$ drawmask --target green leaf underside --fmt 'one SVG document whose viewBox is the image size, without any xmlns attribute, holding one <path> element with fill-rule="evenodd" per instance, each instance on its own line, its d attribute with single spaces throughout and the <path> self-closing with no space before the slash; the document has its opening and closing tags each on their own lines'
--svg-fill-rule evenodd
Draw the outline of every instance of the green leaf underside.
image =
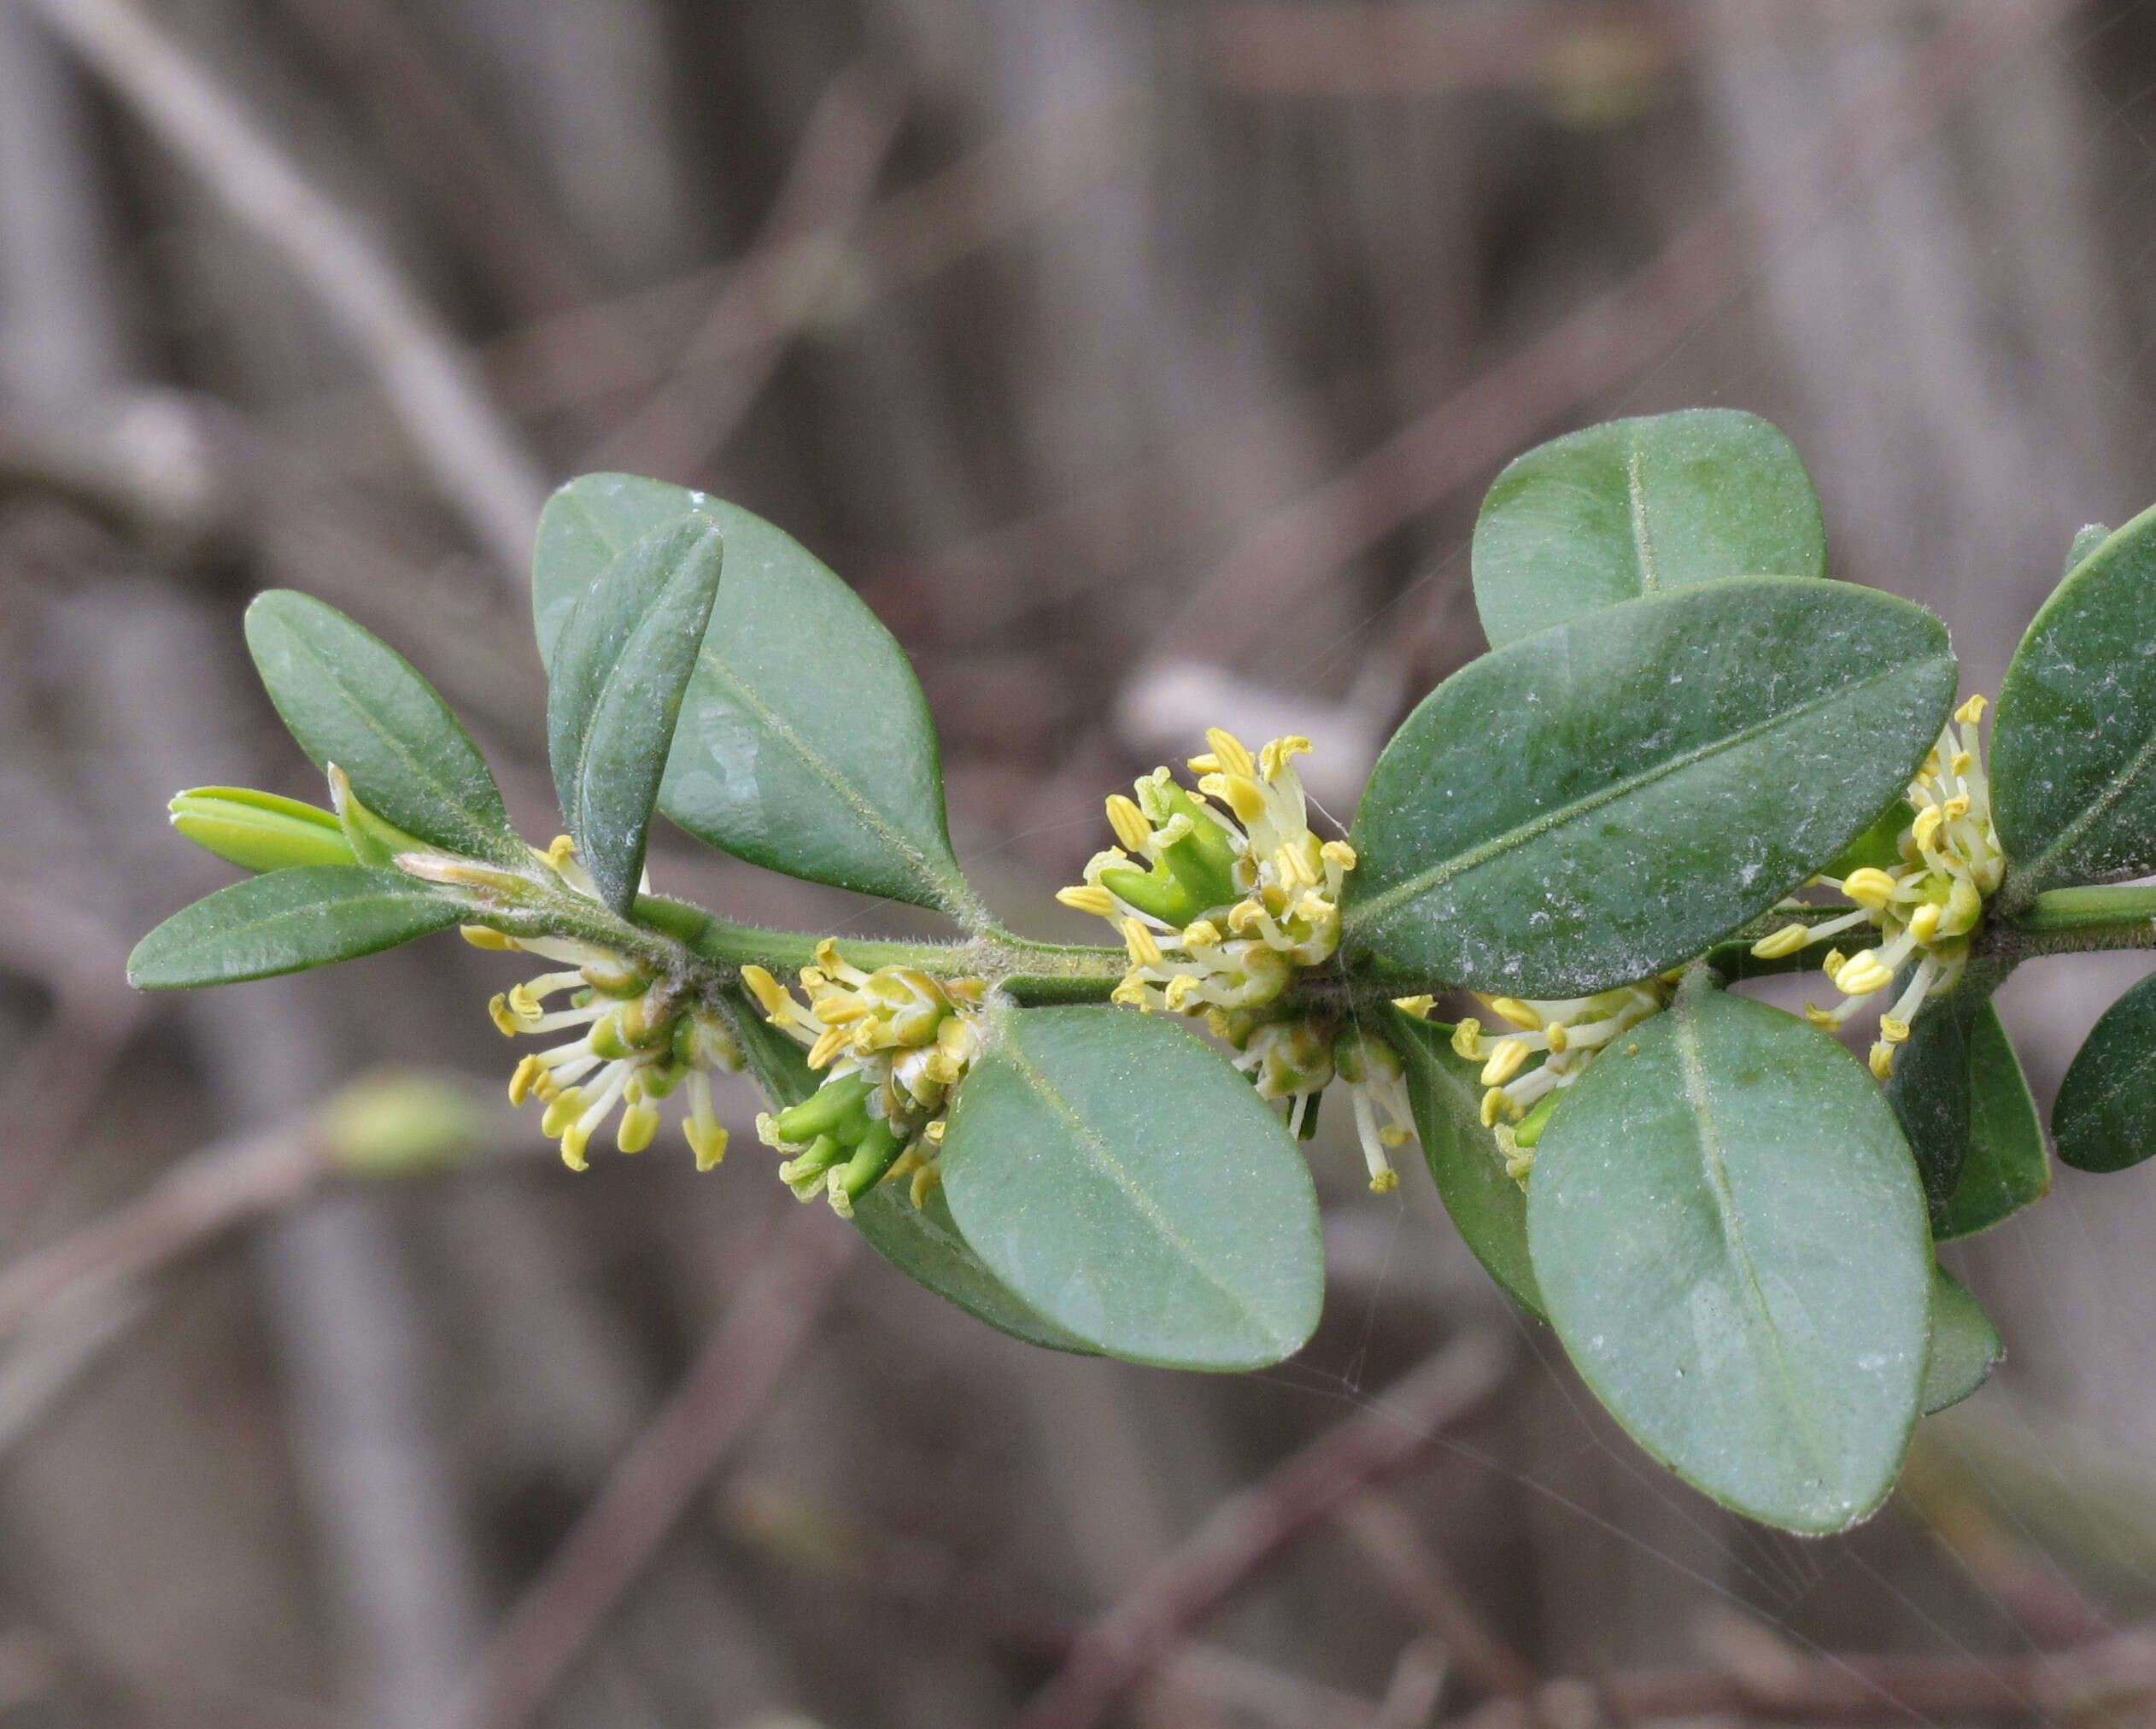
<svg viewBox="0 0 2156 1729">
<path fill-rule="evenodd" d="M 692 510 L 715 520 L 726 545 L 726 573 L 682 708 L 659 804 L 662 812 L 692 834 L 741 858 L 796 876 L 947 911 L 970 923 L 981 916 L 950 850 L 934 728 L 917 681 L 897 642 L 845 583 L 789 536 L 759 517 L 702 493 L 622 475 L 587 475 L 557 491 L 542 514 L 534 578 L 535 615 L 542 655 L 550 661 L 570 607 L 616 554 L 653 528 Z"/>
<path fill-rule="evenodd" d="M 1298 1149 L 1246 1081 L 1200 1040 L 1162 1018 L 1104 1006 L 1004 1011 L 993 1020 L 990 1046 L 957 1092 L 942 1151 L 945 1193 L 960 1232 L 998 1277 L 1037 1311 L 1106 1355 L 1163 1366 L 1226 1370 L 1259 1367 L 1282 1360 L 1305 1342 L 1319 1316 L 1323 1269 L 1314 1188 Z"/>
<path fill-rule="evenodd" d="M 1793 444 L 1772 424 L 1740 410 L 1703 408 L 1614 421 L 1568 435 L 1520 456 L 1502 472 L 1485 500 L 1473 538 L 1472 566 L 1475 599 L 1485 634 L 1493 648 L 1606 607 L 1664 591 L 1738 575 L 1825 576 L 1826 540 L 1816 493 Z"/>
<path fill-rule="evenodd" d="M 295 590 L 271 590 L 257 597 L 245 614 L 247 642 L 267 693 L 294 738 L 318 768 L 337 765 L 364 805 L 396 827 L 444 849 L 506 862 L 523 863 L 526 851 L 513 832 L 499 790 L 483 758 L 445 702 L 402 656 L 334 608 Z"/>
<path fill-rule="evenodd" d="M 642 871 L 652 815 L 677 719 L 720 582 L 723 546 L 715 524 L 694 513 L 650 532 L 618 555 L 572 607 L 555 648 L 548 693 L 548 750 L 564 818 L 605 903 L 625 914 Z"/>
<path fill-rule="evenodd" d="M 2061 1083 L 2050 1119 L 2060 1160 L 2075 1169 L 2100 1173 L 2126 1169 L 2156 1152 L 2156 976 L 2130 988 L 2103 1014 L 2076 1055 Z"/>
<path fill-rule="evenodd" d="M 2000 1223 L 2049 1193 L 2051 1173 L 2037 1109 L 2016 1053 L 1992 1003 L 1987 1001 L 1971 1023 L 1968 1042 L 1970 1097 L 1967 1146 L 1951 1196 L 1932 1221 L 1935 1241 L 1948 1241 L 1971 1235 Z"/>
<path fill-rule="evenodd" d="M 2017 911 L 2039 892 L 2065 884 L 2114 881 L 2156 871 L 2156 508 L 2113 532 L 2076 564 L 2031 622 L 2001 683 L 1990 748 L 1994 818 L 2012 865 L 2001 903 Z"/>
<path fill-rule="evenodd" d="M 1971 1041 L 1974 1017 L 1987 1001 L 1981 993 L 1966 988 L 1926 1004 L 1912 1023 L 1910 1038 L 1896 1051 L 1893 1073 L 1882 1089 L 1910 1149 L 1930 1207 L 1942 1211 L 1955 1192 L 1966 1160 L 1971 1124 Z"/>
<path fill-rule="evenodd" d="M 1703 1492 L 1748 1516 L 1801 1533 L 1842 1530 L 1872 1511 L 1891 1486 L 1916 1418 L 1928 1351 L 1931 1257 L 1923 1200 L 1906 1147 L 1869 1075 L 1833 1040 L 1775 1008 L 1717 992 L 1686 989 L 1670 1011 L 1637 1029 L 1637 1054 L 1608 1053 L 1583 1076 L 1540 1138 L 1528 1196 L 1529 1246 L 1550 1321 L 1586 1383 L 1643 1448 Z"/>
<path fill-rule="evenodd" d="M 1391 1040 L 1403 1058 L 1417 1134 L 1438 1194 L 1459 1234 L 1503 1290 L 1538 1319 L 1544 1313 L 1527 1250 L 1526 1193 L 1507 1173 L 1493 1134 L 1480 1122 L 1479 1064 L 1461 1058 L 1450 1048 L 1450 1029 L 1396 1011 Z"/>
<path fill-rule="evenodd" d="M 1034 1311 L 1001 1282 L 965 1242 L 940 1193 L 930 1193 L 924 1214 L 915 1212 L 903 1181 L 881 1185 L 855 1203 L 853 1223 L 876 1252 L 915 1282 L 1000 1332 L 1034 1345 L 1080 1354 L 1090 1352 L 1088 1345 Z M 769 1025 L 747 993 L 736 988 L 724 993 L 752 1074 L 776 1109 L 804 1101 L 817 1089 L 822 1077 L 807 1067 L 802 1046 Z"/>
<path fill-rule="evenodd" d="M 1922 1411 L 1928 1416 L 1960 1402 L 1978 1391 L 2005 1355 L 2005 1347 L 1995 1325 L 1971 1292 L 1942 1268 L 1935 1268 L 1931 1302 L 1931 1347 L 1922 1391 Z"/>
<path fill-rule="evenodd" d="M 1923 609 L 1887 595 L 1795 577 L 1731 578 L 1612 608 L 1509 645 L 1456 672 L 1411 714 L 1377 763 L 1350 832 L 1361 862 L 1347 880 L 1345 947 L 1480 990 L 1543 999 L 1582 994 L 1651 976 L 1694 955 L 1803 881 L 1881 812 L 1930 746 L 1952 700 L 1956 673 L 1942 625 Z"/>
<path fill-rule="evenodd" d="M 128 963 L 128 981 L 138 988 L 173 988 L 236 982 L 292 972 L 368 955 L 456 923 L 470 911 L 391 870 L 345 864 L 291 867 L 233 883 L 174 914 L 138 942 Z"/>
</svg>

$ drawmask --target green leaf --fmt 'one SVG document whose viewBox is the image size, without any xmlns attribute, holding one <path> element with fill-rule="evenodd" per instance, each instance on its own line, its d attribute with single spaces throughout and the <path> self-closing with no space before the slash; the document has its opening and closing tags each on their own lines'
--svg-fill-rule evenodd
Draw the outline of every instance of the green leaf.
<svg viewBox="0 0 2156 1729">
<path fill-rule="evenodd" d="M 128 980 L 138 988 L 173 988 L 235 982 L 292 972 L 368 955 L 458 923 L 470 910 L 395 871 L 348 864 L 287 868 L 234 883 L 182 910 L 142 939 L 129 958 Z"/>
<path fill-rule="evenodd" d="M 879 1254 L 919 1284 L 998 1330 L 1036 1345 L 1081 1355 L 1097 1355 L 1094 1347 L 1030 1309 L 986 1267 L 961 1235 L 940 1187 L 929 1191 L 922 1208 L 913 1207 L 902 1181 L 882 1183 L 854 1202 L 854 1224 Z"/>
<path fill-rule="evenodd" d="M 1670 1010 L 1637 1029 L 1635 1054 L 1606 1053 L 1577 1082 L 1539 1140 L 1528 1196 L 1529 1246 L 1550 1318 L 1584 1380 L 1641 1445 L 1696 1486 L 1739 1512 L 1793 1531 L 1843 1530 L 1872 1512 L 1890 1488 L 1916 1419 L 1928 1350 L 1932 1260 L 1921 1190 L 1895 1122 L 1864 1068 L 1831 1039 L 1767 1005 L 1688 984 Z"/>
<path fill-rule="evenodd" d="M 307 865 L 358 862 L 336 814 L 311 805 L 249 788 L 206 787 L 183 791 L 169 800 L 170 821 L 181 834 L 226 861 L 257 872 Z"/>
<path fill-rule="evenodd" d="M 1166 1019 L 1104 1006 L 1006 1010 L 994 1017 L 989 1048 L 956 1092 L 941 1156 L 945 1193 L 960 1233 L 996 1275 L 1031 1308 L 1101 1352 L 1128 1360 L 1191 1369 L 1241 1369 L 1276 1363 L 1301 1346 L 1316 1323 L 1324 1273 L 1314 1190 L 1298 1149 L 1246 1081 L 1205 1044 Z"/>
<path fill-rule="evenodd" d="M 2050 1122 L 2060 1160 L 2073 1168 L 2101 1174 L 2130 1168 L 2156 1152 L 2156 976 L 2128 989 L 2100 1017 L 2069 1066 L 2053 1105 Z"/>
<path fill-rule="evenodd" d="M 1971 1042 L 1973 1019 L 1987 1001 L 1983 993 L 1963 988 L 1948 997 L 1930 999 L 1912 1022 L 1910 1038 L 1895 1052 L 1894 1070 L 1882 1089 L 1908 1145 L 1930 1204 L 1936 1213 L 1943 1210 L 1955 1192 L 1967 1158 L 1971 1122 Z"/>
<path fill-rule="evenodd" d="M 854 1200 L 852 1222 L 876 1252 L 914 1281 L 993 1328 L 1031 1344 L 1080 1354 L 1091 1353 L 1091 1347 L 1033 1310 L 995 1276 L 964 1240 L 939 1188 L 931 1191 L 922 1210 L 912 1208 L 905 1184 L 886 1182 Z M 752 1073 L 775 1106 L 802 1103 L 817 1090 L 823 1078 L 806 1066 L 806 1052 L 799 1044 L 769 1025 L 747 992 L 734 987 L 724 993 Z"/>
<path fill-rule="evenodd" d="M 1865 866 L 1890 871 L 1902 864 L 1899 847 L 1900 835 L 1913 823 L 1915 812 L 1905 796 L 1898 793 L 1879 816 L 1822 868 L 1821 875 L 1840 879 Z"/>
<path fill-rule="evenodd" d="M 1585 994 L 1655 975 L 1693 956 L 1812 875 L 1887 805 L 1935 741 L 1955 684 L 1944 627 L 1918 606 L 1873 591 L 1791 577 L 1730 578 L 1613 608 L 1512 643 L 1456 672 L 1419 705 L 1380 757 L 1351 830 L 1361 863 L 1347 879 L 1345 947 L 1416 973 L 1489 992 L 1545 999 Z"/>
<path fill-rule="evenodd" d="M 683 702 L 659 808 L 688 832 L 742 859 L 800 877 L 937 908 L 977 927 L 987 919 L 950 851 L 934 728 L 917 681 L 896 642 L 844 582 L 788 536 L 749 513 L 701 493 L 621 475 L 584 476 L 556 492 L 541 519 L 533 602 L 542 653 L 550 662 L 570 608 L 618 554 L 655 527 L 692 510 L 715 520 L 726 543 L 726 575 Z"/>
<path fill-rule="evenodd" d="M 572 607 L 555 645 L 548 694 L 548 749 L 564 818 L 605 904 L 624 916 L 636 894 L 654 806 L 683 699 L 719 587 L 723 546 L 716 526 L 708 517 L 690 513 L 644 536 L 619 554 Z"/>
<path fill-rule="evenodd" d="M 270 698 L 297 742 L 318 768 L 340 765 L 364 804 L 395 826 L 448 851 L 509 863 L 524 863 L 525 850 L 511 829 L 501 794 L 482 757 L 442 699 L 401 655 L 334 608 L 295 590 L 270 590 L 258 596 L 246 612 L 248 644 Z"/>
<path fill-rule="evenodd" d="M 1391 1040 L 1403 1058 L 1417 1133 L 1438 1193 L 1462 1238 L 1507 1295 L 1539 1319 L 1544 1312 L 1528 1254 L 1526 1192 L 1507 1173 L 1495 1136 L 1480 1121 L 1479 1064 L 1458 1057 L 1450 1046 L 1450 1029 L 1396 1011 Z"/>
<path fill-rule="evenodd" d="M 1492 647 L 1623 601 L 1739 574 L 1824 577 L 1827 548 L 1819 501 L 1802 460 L 1788 438 L 1770 423 L 1741 410 L 1704 408 L 1613 421 L 1560 437 L 1519 457 L 1501 473 L 1484 502 L 1473 538 L 1472 568 L 1476 604 Z"/>
<path fill-rule="evenodd" d="M 1922 1406 L 1924 1415 L 1933 1415 L 1971 1396 L 1983 1386 L 1993 1368 L 2005 1358 L 2005 1348 L 1995 1327 L 1972 1293 L 1942 1268 L 1935 1267 L 1931 1303 L 1931 1349 L 1923 1385 Z"/>
<path fill-rule="evenodd" d="M 2079 560 L 2031 622 L 2001 685 L 1990 749 L 1993 814 L 2011 865 L 1999 908 L 2011 917 L 2039 893 L 2062 884 L 2109 882 L 2156 872 L 2156 654 L 2151 654 L 2150 618 L 2156 613 L 2156 508 L 2116 530 Z"/>
<path fill-rule="evenodd" d="M 1954 1240 L 1990 1228 L 2049 1193 L 2051 1171 L 2036 1105 L 2016 1053 L 1992 1003 L 1987 1001 L 1971 1022 L 1967 1045 L 1971 1088 L 1967 1148 L 1950 1198 L 1933 1219 L 1935 1241 Z"/>
</svg>

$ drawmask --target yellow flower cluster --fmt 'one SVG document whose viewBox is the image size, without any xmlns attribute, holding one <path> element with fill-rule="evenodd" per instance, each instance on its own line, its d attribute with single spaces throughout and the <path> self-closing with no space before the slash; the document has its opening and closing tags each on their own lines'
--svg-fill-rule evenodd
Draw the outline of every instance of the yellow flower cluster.
<svg viewBox="0 0 2156 1729">
<path fill-rule="evenodd" d="M 1512 1175 L 1523 1181 L 1541 1128 L 1561 1091 L 1577 1081 L 1603 1048 L 1667 1005 L 1673 980 L 1660 978 L 1579 999 L 1544 1000 L 1480 995 L 1477 999 L 1511 1029 L 1490 1038 L 1479 1017 L 1464 1018 L 1456 1026 L 1451 1046 L 1460 1058 L 1483 1063 L 1481 1122 L 1497 1131 Z"/>
<path fill-rule="evenodd" d="M 936 1161 L 948 1097 L 983 1047 L 979 1015 L 987 987 L 979 980 L 939 980 L 912 967 L 887 967 L 870 973 L 844 961 L 835 942 L 827 939 L 817 950 L 817 964 L 799 975 L 806 1005 L 762 967 L 745 966 L 741 976 L 772 1024 L 807 1047 L 808 1064 L 828 1072 L 821 1088 L 805 1103 L 756 1121 L 760 1139 L 790 1156 L 780 1174 L 802 1200 L 822 1192 L 842 1216 L 864 1193 L 887 1178 L 911 1175 L 911 1197 L 917 1208 L 938 1178 Z"/>
<path fill-rule="evenodd" d="M 1062 903 L 1110 920 L 1124 941 L 1132 963 L 1113 999 L 1143 1009 L 1208 1014 L 1216 1032 L 1228 1033 L 1221 1016 L 1259 1007 L 1283 992 L 1296 968 L 1316 965 L 1333 955 L 1339 940 L 1339 891 L 1356 856 L 1345 841 L 1320 841 L 1309 829 L 1305 794 L 1292 759 L 1311 747 L 1299 736 L 1273 741 L 1255 756 L 1232 735 L 1216 728 L 1206 735 L 1211 751 L 1189 759 L 1199 780 L 1196 794 L 1177 784 L 1165 766 L 1134 782 L 1134 798 L 1116 794 L 1107 800 L 1108 818 L 1120 845 L 1096 854 L 1086 868 L 1084 883 L 1059 891 Z"/>
<path fill-rule="evenodd" d="M 1993 824 L 1978 725 L 1986 699 L 1973 695 L 1959 708 L 1941 737 L 1907 790 L 1914 820 L 1898 836 L 1901 862 L 1890 870 L 1864 866 L 1839 879 L 1816 879 L 1857 904 L 1854 911 L 1818 924 L 1790 923 L 1754 946 L 1754 953 L 1767 959 L 1795 953 L 1810 943 L 1869 924 L 1882 932 L 1878 944 L 1850 955 L 1831 949 L 1822 968 L 1844 999 L 1829 1011 L 1807 1005 L 1806 1016 L 1815 1026 L 1837 1029 L 1909 968 L 1905 985 L 1883 1014 L 1869 1059 L 1872 1073 L 1882 1081 L 1892 1076 L 1895 1049 L 1910 1037 L 1911 1023 L 1928 997 L 1950 992 L 1962 975 L 1985 902 L 2002 882 L 2006 860 Z"/>
</svg>

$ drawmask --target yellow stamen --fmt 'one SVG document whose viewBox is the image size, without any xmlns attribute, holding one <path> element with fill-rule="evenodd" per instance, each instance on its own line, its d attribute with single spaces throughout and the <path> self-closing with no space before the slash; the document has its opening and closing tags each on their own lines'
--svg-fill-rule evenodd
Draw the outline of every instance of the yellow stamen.
<svg viewBox="0 0 2156 1729">
<path fill-rule="evenodd" d="M 1484 1093 L 1479 1110 L 1479 1117 L 1482 1127 L 1491 1128 L 1495 1126 L 1505 1099 L 1502 1087 L 1491 1087 Z"/>
<path fill-rule="evenodd" d="M 759 965 L 750 964 L 741 968 L 741 981 L 755 997 L 768 1016 L 783 1016 L 793 1005 L 793 1000 L 769 971 Z"/>
<path fill-rule="evenodd" d="M 1475 1017 L 1467 1017 L 1459 1022 L 1454 1030 L 1451 1045 L 1456 1054 L 1467 1060 L 1481 1061 L 1485 1054 L 1481 1040 L 1481 1025 Z"/>
<path fill-rule="evenodd" d="M 1434 1005 L 1435 997 L 1428 993 L 1392 999 L 1394 1007 L 1419 1019 L 1427 1019 Z"/>
<path fill-rule="evenodd" d="M 1882 870 L 1866 866 L 1852 872 L 1843 881 L 1843 893 L 1850 900 L 1870 911 L 1883 911 L 1893 899 L 1895 885 L 1893 878 Z"/>
<path fill-rule="evenodd" d="M 819 1069 L 828 1065 L 845 1047 L 847 1041 L 847 1031 L 844 1028 L 833 1027 L 826 1029 L 818 1038 L 809 1052 L 806 1060 L 809 1068 Z"/>
<path fill-rule="evenodd" d="M 1977 724 L 1988 703 L 1988 699 L 1980 695 L 1971 696 L 1955 710 L 1954 717 L 1956 722 L 1966 725 Z"/>
<path fill-rule="evenodd" d="M 1515 1075 L 1526 1063 L 1529 1052 L 1524 1042 L 1516 1038 L 1505 1038 L 1495 1046 L 1479 1076 L 1481 1084 L 1488 1087 L 1501 1087 Z"/>
<path fill-rule="evenodd" d="M 1256 771 L 1257 765 L 1250 752 L 1237 737 L 1222 728 L 1208 729 L 1206 738 L 1222 769 L 1231 775 L 1250 777 Z"/>
<path fill-rule="evenodd" d="M 1136 853 L 1145 847 L 1151 839 L 1152 829 L 1136 803 L 1125 794 L 1110 794 L 1106 801 L 1106 810 L 1110 826 L 1119 841 L 1128 849 Z"/>
<path fill-rule="evenodd" d="M 1909 918 L 1907 928 L 1910 935 L 1919 944 L 1928 944 L 1936 938 L 1942 923 L 1942 909 L 1937 904 L 1927 903 L 1916 908 Z"/>
<path fill-rule="evenodd" d="M 480 925 L 464 925 L 460 927 L 460 933 L 466 942 L 477 948 L 492 951 L 515 951 L 520 947 L 513 937 L 491 928 Z"/>
<path fill-rule="evenodd" d="M 1321 847 L 1321 856 L 1328 862 L 1339 864 L 1343 870 L 1352 870 L 1357 866 L 1358 856 L 1352 847 L 1345 841 L 1335 840 L 1324 842 Z"/>
<path fill-rule="evenodd" d="M 1807 946 L 1810 940 L 1809 927 L 1801 923 L 1791 923 L 1753 945 L 1751 952 L 1755 957 L 1764 959 L 1781 958 L 1795 953 Z"/>
<path fill-rule="evenodd" d="M 1081 911 L 1104 917 L 1115 915 L 1116 903 L 1108 890 L 1097 885 L 1084 885 L 1061 888 L 1057 893 L 1056 899 L 1062 904 Z"/>
<path fill-rule="evenodd" d="M 525 1055 L 513 1073 L 508 1087 L 508 1098 L 513 1105 L 520 1105 L 546 1072 L 535 1053 Z"/>
<path fill-rule="evenodd" d="M 660 1124 L 660 1117 L 657 1108 L 646 1101 L 629 1106 L 624 1112 L 617 1129 L 616 1144 L 618 1150 L 624 1154 L 635 1154 L 646 1150 L 655 1137 Z"/>
<path fill-rule="evenodd" d="M 487 1011 L 497 1029 L 506 1036 L 514 1037 L 520 1034 L 523 1029 L 518 1020 L 510 1011 L 506 994 L 499 993 L 489 999 Z"/>
<path fill-rule="evenodd" d="M 684 1120 L 683 1126 L 684 1135 L 695 1158 L 696 1169 L 700 1171 L 708 1170 L 721 1162 L 725 1154 L 729 1139 L 727 1129 L 715 1122 L 700 1122 L 693 1117 Z"/>
<path fill-rule="evenodd" d="M 1888 1044 L 1895 1045 L 1907 1041 L 1910 1035 L 1911 1029 L 1908 1023 L 1889 1015 L 1881 1017 L 1879 1029 L 1881 1039 Z"/>
<path fill-rule="evenodd" d="M 1136 918 L 1126 918 L 1121 926 L 1128 952 L 1136 964 L 1148 966 L 1158 964 L 1163 959 L 1163 952 L 1150 930 Z"/>
<path fill-rule="evenodd" d="M 1927 851 L 1932 848 L 1939 829 L 1944 818 L 1936 806 L 1929 806 L 1918 813 L 1913 824 L 1913 834 L 1915 843 L 1920 851 Z"/>
<path fill-rule="evenodd" d="M 1389 1166 L 1382 1170 L 1373 1175 L 1370 1179 L 1369 1187 L 1372 1193 L 1379 1194 L 1387 1193 L 1397 1188 L 1399 1180 L 1397 1171 Z"/>
<path fill-rule="evenodd" d="M 1894 1065 L 1894 1046 L 1883 1040 L 1874 1044 L 1869 1051 L 1868 1065 L 1872 1072 L 1878 1080 L 1884 1081 L 1891 1080 Z"/>
<path fill-rule="evenodd" d="M 1881 963 L 1876 951 L 1865 951 L 1845 964 L 1835 978 L 1835 982 L 1848 996 L 1859 997 L 1872 993 L 1891 983 L 1894 976 L 1892 969 Z"/>
<path fill-rule="evenodd" d="M 1484 998 L 1486 1005 L 1517 1027 L 1530 1030 L 1538 1029 L 1543 1024 L 1543 1017 L 1522 999 L 1509 997 Z"/>
</svg>

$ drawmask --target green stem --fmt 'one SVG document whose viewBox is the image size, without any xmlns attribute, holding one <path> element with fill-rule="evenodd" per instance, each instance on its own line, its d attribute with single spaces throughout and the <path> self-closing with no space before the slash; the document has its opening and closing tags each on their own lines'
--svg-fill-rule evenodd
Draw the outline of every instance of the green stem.
<svg viewBox="0 0 2156 1729">
<path fill-rule="evenodd" d="M 2083 887 L 2053 890 L 2039 894 L 2026 912 L 2015 922 L 2022 930 L 2032 932 L 2078 931 L 2106 927 L 2137 926 L 2146 938 L 2156 926 L 2156 887 Z"/>
</svg>

